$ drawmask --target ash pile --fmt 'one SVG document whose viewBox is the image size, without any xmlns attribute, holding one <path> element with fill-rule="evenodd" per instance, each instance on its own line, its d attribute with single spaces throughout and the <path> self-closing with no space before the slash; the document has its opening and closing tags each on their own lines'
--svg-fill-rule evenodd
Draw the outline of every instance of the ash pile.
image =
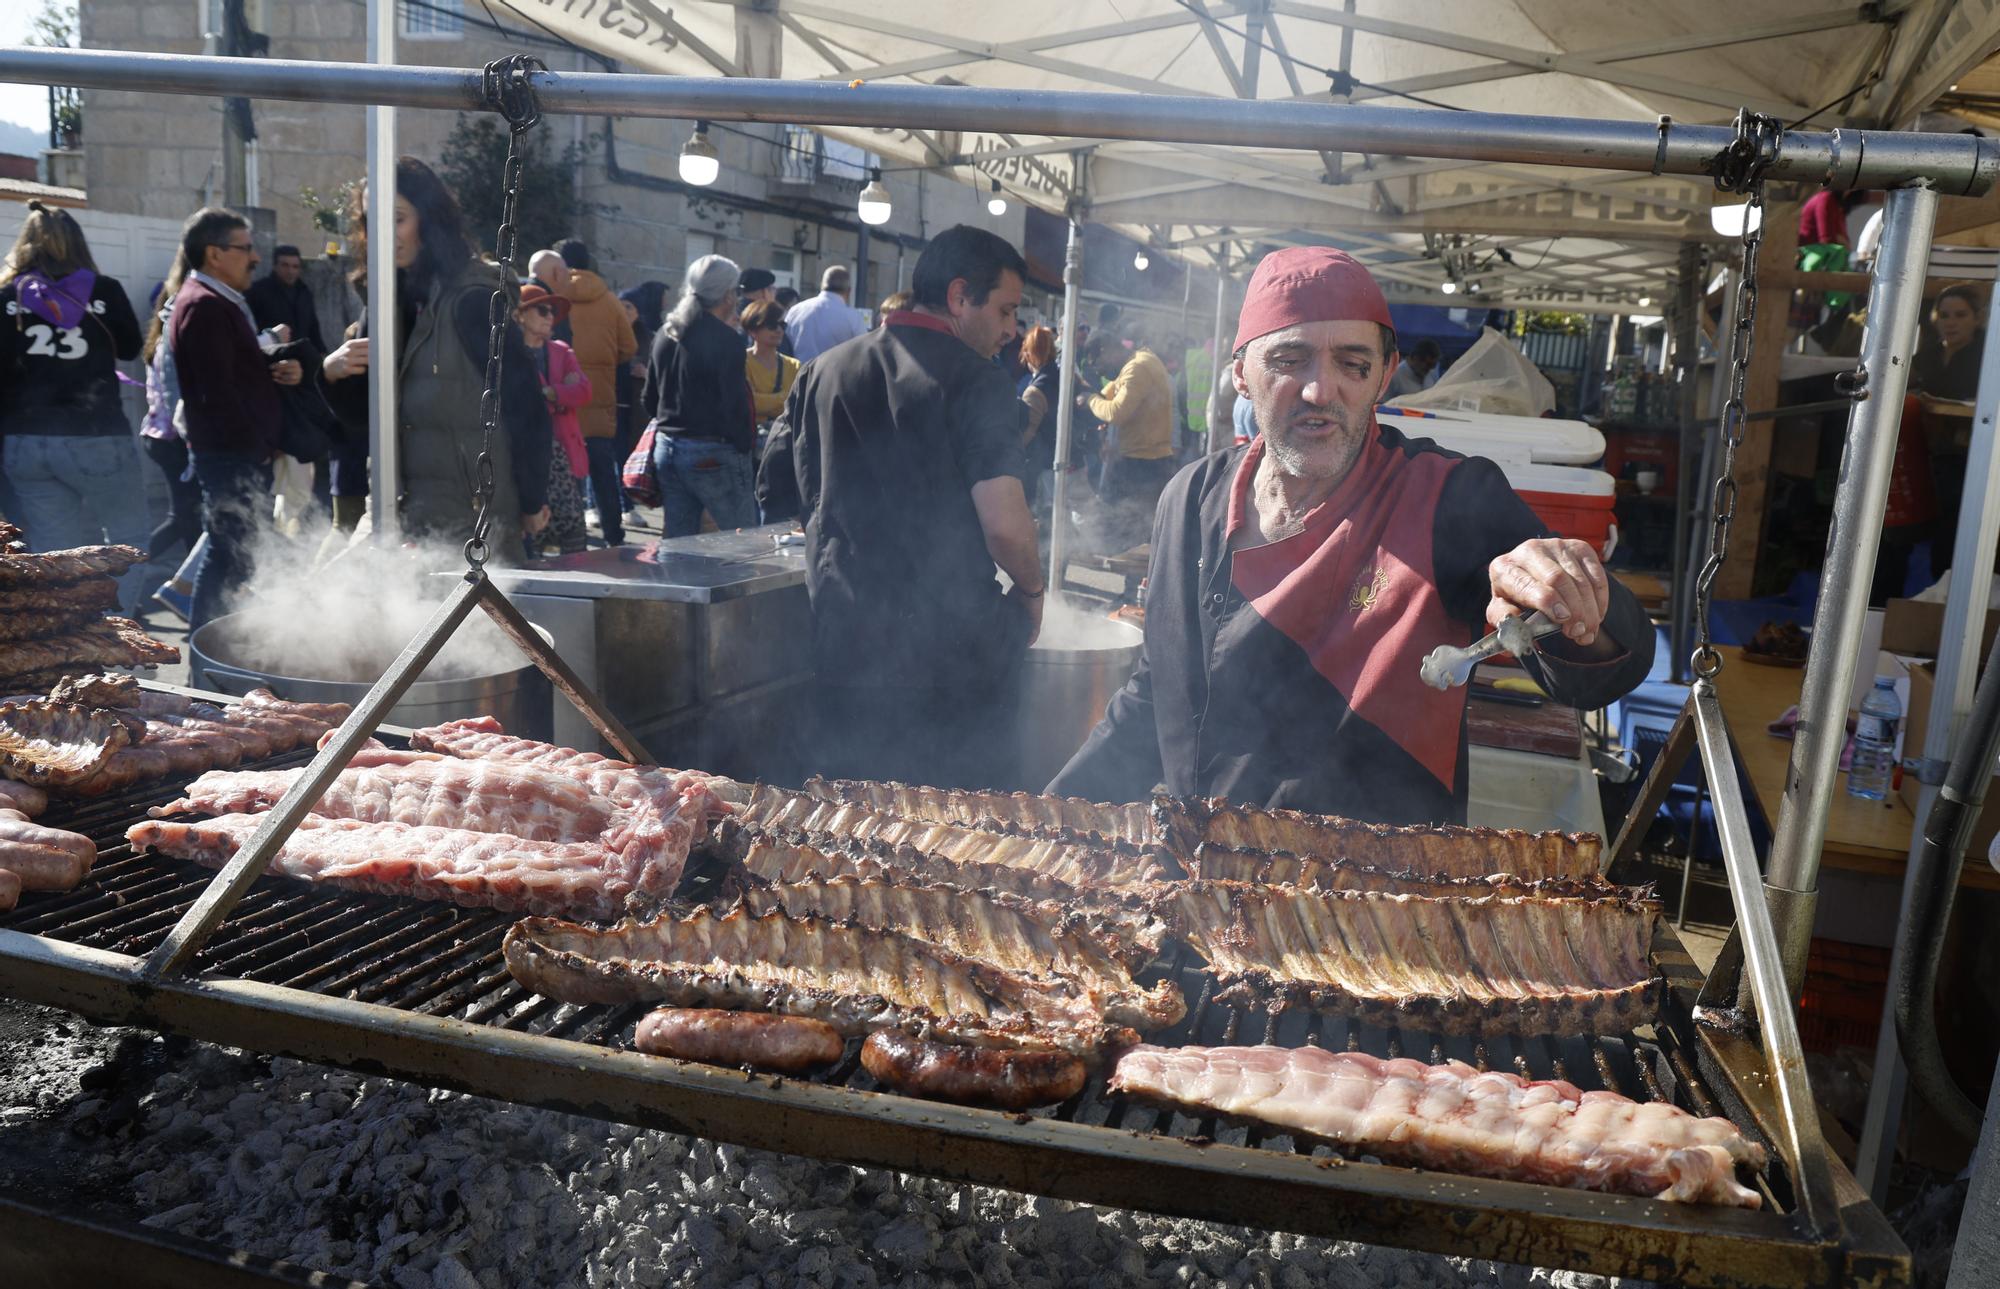
<svg viewBox="0 0 2000 1289">
<path fill-rule="evenodd" d="M 0 1189 L 73 1211 L 143 1224 L 395 1289 L 440 1289 L 823 1286 L 1240 1286 L 1291 1289 L 1324 1286 L 1543 1286 L 1643 1289 L 1642 1282 L 1452 1258 L 1148 1215 L 795 1157 L 493 1101 L 132 1030 L 93 1028 L 62 1012 L 0 1001 Z"/>
</svg>

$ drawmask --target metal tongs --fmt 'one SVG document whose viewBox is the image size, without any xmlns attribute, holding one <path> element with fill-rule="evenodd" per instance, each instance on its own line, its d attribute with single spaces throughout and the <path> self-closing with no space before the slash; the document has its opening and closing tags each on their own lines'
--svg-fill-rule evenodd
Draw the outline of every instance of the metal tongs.
<svg viewBox="0 0 2000 1289">
<path fill-rule="evenodd" d="M 1534 651 L 1536 640 L 1560 630 L 1560 625 L 1539 611 L 1526 616 L 1517 615 L 1504 620 L 1497 629 L 1476 643 L 1465 647 L 1441 645 L 1430 652 L 1421 663 L 1420 674 L 1425 683 L 1441 691 L 1466 684 L 1478 663 L 1504 652 L 1522 659 Z"/>
</svg>

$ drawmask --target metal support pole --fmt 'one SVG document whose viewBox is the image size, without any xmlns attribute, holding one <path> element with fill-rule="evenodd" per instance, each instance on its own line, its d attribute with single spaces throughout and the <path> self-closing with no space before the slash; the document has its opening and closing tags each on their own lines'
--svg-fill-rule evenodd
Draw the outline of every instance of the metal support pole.
<svg viewBox="0 0 2000 1289">
<path fill-rule="evenodd" d="M 260 875 L 300 822 L 477 605 L 486 582 L 482 574 L 459 585 L 332 734 L 251 835 L 147 959 L 141 974 L 155 982 L 184 968 Z"/>
<path fill-rule="evenodd" d="M 1212 335 L 1213 350 L 1212 379 L 1206 402 L 1208 427 L 1207 452 L 1212 453 L 1227 451 L 1233 442 L 1233 425 L 1223 418 L 1221 390 L 1232 368 L 1231 352 L 1227 344 L 1226 309 L 1230 279 L 1228 273 L 1229 250 L 1226 242 L 1219 252 L 1215 317 Z"/>
<path fill-rule="evenodd" d="M 371 354 L 369 377 L 370 519 L 376 540 L 393 543 L 399 538 L 400 442 L 396 355 L 399 351 L 394 254 L 395 167 L 398 154 L 396 107 L 379 104 L 369 109 L 367 131 L 367 322 Z M 369 0 L 369 62 L 382 67 L 394 64 L 398 5 L 392 0 Z"/>
<path fill-rule="evenodd" d="M 1082 266 L 1082 217 L 1080 204 L 1073 206 L 1069 221 L 1064 270 L 1064 291 L 1059 348 L 1060 367 L 1054 468 L 1051 498 L 1050 566 L 1046 589 L 1051 597 L 1061 594 L 1068 556 L 1069 507 L 1068 487 L 1079 358 L 1076 341 Z M 1085 162 L 1079 153 L 1074 162 L 1074 187 L 1080 198 L 1083 189 Z"/>
<path fill-rule="evenodd" d="M 1697 490 L 1692 474 L 1689 446 L 1699 431 L 1696 406 L 1699 369 L 1699 314 L 1702 298 L 1704 252 L 1698 244 L 1683 244 L 1679 260 L 1680 288 L 1672 332 L 1678 376 L 1679 431 L 1676 437 L 1676 501 L 1673 546 L 1670 559 L 1670 607 L 1679 605 L 1683 584 L 1691 585 L 1691 566 L 1689 562 L 1691 500 Z M 1670 661 L 1683 664 L 1690 652 L 1691 616 L 1683 616 L 1669 609 Z"/>
<path fill-rule="evenodd" d="M 1742 950 L 1745 982 L 1756 1002 L 1763 1045 L 1785 1136 L 1775 1143 L 1788 1159 L 1801 1218 L 1814 1233 L 1833 1230 L 1839 1221 L 1827 1147 L 1810 1090 L 1795 1016 L 1791 1006 L 1772 911 L 1758 879 L 1758 867 L 1725 722 L 1712 680 L 1697 680 L 1689 693 L 1696 736 L 1711 797 Z"/>
<path fill-rule="evenodd" d="M 1936 773 L 1958 741 L 1977 681 L 1996 542 L 2000 542 L 2000 402 L 2000 328 L 1987 328 L 1950 583 L 1924 747 L 1905 747 L 1906 767 L 1921 780 L 1915 818 L 1926 821 L 1937 796 Z M 1867 1111 L 1857 1153 L 1857 1177 L 1879 1203 L 1884 1199 L 1906 1087 L 1906 1073 L 1894 1022 L 1894 992 L 1885 1000 Z M 1918 947 L 1905 944 L 1917 854 L 1924 842 L 1921 828 L 1913 836 L 1901 899 L 1898 936 L 1890 970 L 1892 980 L 1898 979 L 1903 957 Z"/>
<path fill-rule="evenodd" d="M 544 112 L 903 129 L 1028 134 L 1088 141 L 1121 140 L 1353 152 L 1708 177 L 1736 137 L 1733 127 L 1675 123 L 1663 135 L 1654 120 L 1600 120 L 1277 99 L 1255 100 L 1121 92 L 1037 91 L 965 86 L 550 71 L 530 77 Z M 400 106 L 472 111 L 483 110 L 482 70 L 269 59 L 234 59 L 96 50 L 0 48 L 0 80 L 120 90 L 343 103 L 395 103 Z M 1889 187 L 1926 177 L 1948 195 L 1982 195 L 2000 175 L 2000 142 L 1963 134 L 1839 130 L 1787 132 L 1764 177 L 1847 189 Z"/>
<path fill-rule="evenodd" d="M 1919 186 L 1896 189 L 1888 194 L 1884 236 L 1871 278 L 1869 320 L 1860 358 L 1866 370 L 1867 394 L 1851 411 L 1807 667 L 1803 675 L 1800 714 L 1765 880 L 1779 923 L 1786 976 L 1795 998 L 1802 977 L 1811 933 L 1819 867 L 1829 801 L 1839 787 L 1838 765 L 1903 406 L 1937 204 L 1936 191 Z"/>
</svg>

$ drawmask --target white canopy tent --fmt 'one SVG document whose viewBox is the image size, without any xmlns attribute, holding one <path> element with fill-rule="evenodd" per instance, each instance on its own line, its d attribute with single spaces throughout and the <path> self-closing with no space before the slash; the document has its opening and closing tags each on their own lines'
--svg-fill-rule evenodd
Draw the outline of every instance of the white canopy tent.
<svg viewBox="0 0 2000 1289">
<path fill-rule="evenodd" d="M 1925 0 L 1833 7 L 1824 0 L 1678 0 L 1197 0 L 1028 0 L 989 9 L 942 8 L 930 0 L 683 0 L 670 8 L 647 0 L 480 0 L 497 15 L 525 20 L 637 70 L 688 74 L 1349 102 L 1586 117 L 1718 123 L 1744 105 L 1793 121 L 1886 128 L 1904 123 L 2000 41 L 2000 0 Z M 1486 301 L 1630 311 L 1666 292 L 1680 240 L 1710 238 L 1711 188 L 1699 178 L 1393 157 L 1329 147 L 1312 152 L 940 131 L 833 130 L 894 163 L 954 171 L 971 184 L 997 179 L 1013 198 L 1101 222 L 1193 263 L 1240 263 L 1253 245 L 1308 240 L 1343 244 L 1383 279 L 1435 303 L 1445 281 Z M 1088 146 L 1080 193 L 1065 153 Z"/>
</svg>

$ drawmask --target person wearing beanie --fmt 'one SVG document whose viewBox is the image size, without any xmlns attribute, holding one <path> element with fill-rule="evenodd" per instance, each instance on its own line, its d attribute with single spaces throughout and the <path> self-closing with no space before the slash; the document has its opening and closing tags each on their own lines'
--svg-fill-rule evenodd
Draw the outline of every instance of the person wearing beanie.
<svg viewBox="0 0 2000 1289">
<path fill-rule="evenodd" d="M 699 533 L 704 509 L 723 532 L 757 525 L 758 517 L 754 488 L 755 417 L 746 371 L 744 339 L 737 330 L 739 269 L 733 260 L 710 254 L 689 264 L 680 297 L 655 338 L 638 414 L 658 423 L 652 454 L 663 506 L 663 535 L 670 538 Z"/>
<path fill-rule="evenodd" d="M 1159 783 L 1175 796 L 1216 796 L 1256 807 L 1301 809 L 1393 824 L 1464 823 L 1467 801 L 1466 688 L 1432 689 L 1419 677 L 1422 658 L 1438 645 L 1467 645 L 1509 616 L 1543 610 L 1562 627 L 1521 663 L 1555 701 L 1586 710 L 1614 701 L 1645 679 L 1656 645 L 1652 624 L 1587 543 L 1551 536 L 1490 460 L 1462 456 L 1378 422 L 1373 411 L 1398 366 L 1392 322 L 1382 291 L 1359 262 L 1332 247 L 1298 247 L 1275 252 L 1260 263 L 1247 290 L 1234 343 L 1233 386 L 1255 409 L 1256 438 L 1183 468 L 1164 490 L 1154 522 L 1143 660 L 1088 739 L 1046 791 L 1101 801 L 1144 800 Z"/>
</svg>

